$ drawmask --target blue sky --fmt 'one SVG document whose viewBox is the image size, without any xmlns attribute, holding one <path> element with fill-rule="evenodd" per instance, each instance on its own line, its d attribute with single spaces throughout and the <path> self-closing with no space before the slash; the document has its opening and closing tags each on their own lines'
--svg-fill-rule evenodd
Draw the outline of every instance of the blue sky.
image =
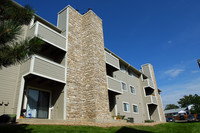
<svg viewBox="0 0 200 133">
<path fill-rule="evenodd" d="M 197 64 L 197 59 L 200 58 L 200 1 L 198 0 L 57 0 L 56 2 L 53 0 L 17 0 L 15 1 L 22 5 L 29 4 L 35 9 L 37 14 L 55 25 L 57 22 L 57 13 L 66 6 L 70 5 L 81 13 L 87 12 L 87 8 L 91 8 L 103 21 L 104 38 L 105 46 L 119 56 L 138 69 L 140 69 L 141 64 L 150 63 L 154 66 L 154 68 L 158 86 L 162 91 L 162 97 L 164 106 L 167 104 L 177 104 L 177 102 L 183 95 L 196 94 L 200 95 L 200 70 Z"/>
</svg>

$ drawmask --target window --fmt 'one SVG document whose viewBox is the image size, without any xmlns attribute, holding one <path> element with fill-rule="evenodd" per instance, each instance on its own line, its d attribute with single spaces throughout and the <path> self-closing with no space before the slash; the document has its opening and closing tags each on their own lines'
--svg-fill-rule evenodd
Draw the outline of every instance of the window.
<svg viewBox="0 0 200 133">
<path fill-rule="evenodd" d="M 130 92 L 133 94 L 135 94 L 135 88 L 132 86 L 130 86 Z"/>
<path fill-rule="evenodd" d="M 130 70 L 128 70 L 128 74 L 131 76 L 133 76 L 133 72 Z"/>
<path fill-rule="evenodd" d="M 123 91 L 126 91 L 127 90 L 126 85 L 123 81 L 122 83 L 122 87 Z"/>
<path fill-rule="evenodd" d="M 133 111 L 134 113 L 138 113 L 138 109 L 137 105 L 133 105 Z"/>
<path fill-rule="evenodd" d="M 123 108 L 125 112 L 129 112 L 129 104 L 127 103 L 123 103 Z"/>
<path fill-rule="evenodd" d="M 125 66 L 121 64 L 120 65 L 120 70 L 123 72 L 125 72 Z"/>
</svg>

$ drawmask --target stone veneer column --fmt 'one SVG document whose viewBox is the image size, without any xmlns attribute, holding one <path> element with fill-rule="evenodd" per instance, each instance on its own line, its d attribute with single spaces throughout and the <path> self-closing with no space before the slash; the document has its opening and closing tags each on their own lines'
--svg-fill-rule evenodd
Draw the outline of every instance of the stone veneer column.
<svg viewBox="0 0 200 133">
<path fill-rule="evenodd" d="M 158 104 L 159 111 L 160 115 L 160 118 L 162 122 L 165 122 L 165 118 L 164 114 L 163 107 L 160 95 L 158 91 L 157 85 L 154 72 L 153 67 L 151 64 L 149 64 L 151 73 L 152 80 L 154 84 L 155 89 L 156 97 Z"/>
<path fill-rule="evenodd" d="M 98 121 L 106 120 L 110 118 L 109 113 L 108 93 L 107 86 L 106 71 L 104 49 L 104 43 L 103 36 L 102 21 L 94 12 L 90 10 L 86 14 L 82 15 L 68 5 L 68 41 L 67 64 L 67 119 L 87 120 Z"/>
</svg>

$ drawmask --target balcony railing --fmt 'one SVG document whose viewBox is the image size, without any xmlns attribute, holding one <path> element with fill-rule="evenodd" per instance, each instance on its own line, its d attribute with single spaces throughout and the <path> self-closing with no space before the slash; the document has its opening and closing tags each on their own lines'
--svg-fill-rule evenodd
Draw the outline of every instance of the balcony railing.
<svg viewBox="0 0 200 133">
<path fill-rule="evenodd" d="M 153 89 L 154 89 L 154 85 L 152 81 L 148 79 L 145 79 L 143 82 L 143 86 L 145 87 L 149 87 Z"/>
<path fill-rule="evenodd" d="M 113 91 L 118 93 L 122 93 L 122 87 L 121 82 L 109 76 L 107 76 L 108 86 L 108 90 Z"/>
<path fill-rule="evenodd" d="M 65 67 L 61 65 L 54 62 L 48 60 L 42 57 L 38 56 L 34 56 L 31 58 L 30 65 L 30 73 L 46 78 L 60 82 L 65 83 L 66 81 L 66 76 Z"/>
<path fill-rule="evenodd" d="M 43 24 L 37 21 L 36 23 L 35 21 L 35 25 L 34 23 L 31 28 L 27 31 L 27 37 L 31 38 L 35 36 L 36 36 L 42 39 L 46 42 L 52 45 L 54 45 L 54 46 L 66 51 L 66 38 L 64 36 L 50 28 Z"/>
<path fill-rule="evenodd" d="M 111 54 L 105 51 L 106 61 L 106 63 L 118 69 L 119 69 L 119 59 L 118 59 Z"/>
<path fill-rule="evenodd" d="M 145 99 L 145 103 L 150 104 L 157 104 L 157 101 L 155 96 L 151 95 L 150 96 L 146 96 Z"/>
</svg>

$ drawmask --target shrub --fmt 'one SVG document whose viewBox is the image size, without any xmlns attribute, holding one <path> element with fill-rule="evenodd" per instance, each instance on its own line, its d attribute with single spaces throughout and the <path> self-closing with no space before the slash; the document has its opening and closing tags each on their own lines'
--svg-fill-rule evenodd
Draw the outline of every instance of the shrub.
<svg viewBox="0 0 200 133">
<path fill-rule="evenodd" d="M 156 121 L 153 120 L 145 120 L 145 123 L 152 123 Z"/>
</svg>

